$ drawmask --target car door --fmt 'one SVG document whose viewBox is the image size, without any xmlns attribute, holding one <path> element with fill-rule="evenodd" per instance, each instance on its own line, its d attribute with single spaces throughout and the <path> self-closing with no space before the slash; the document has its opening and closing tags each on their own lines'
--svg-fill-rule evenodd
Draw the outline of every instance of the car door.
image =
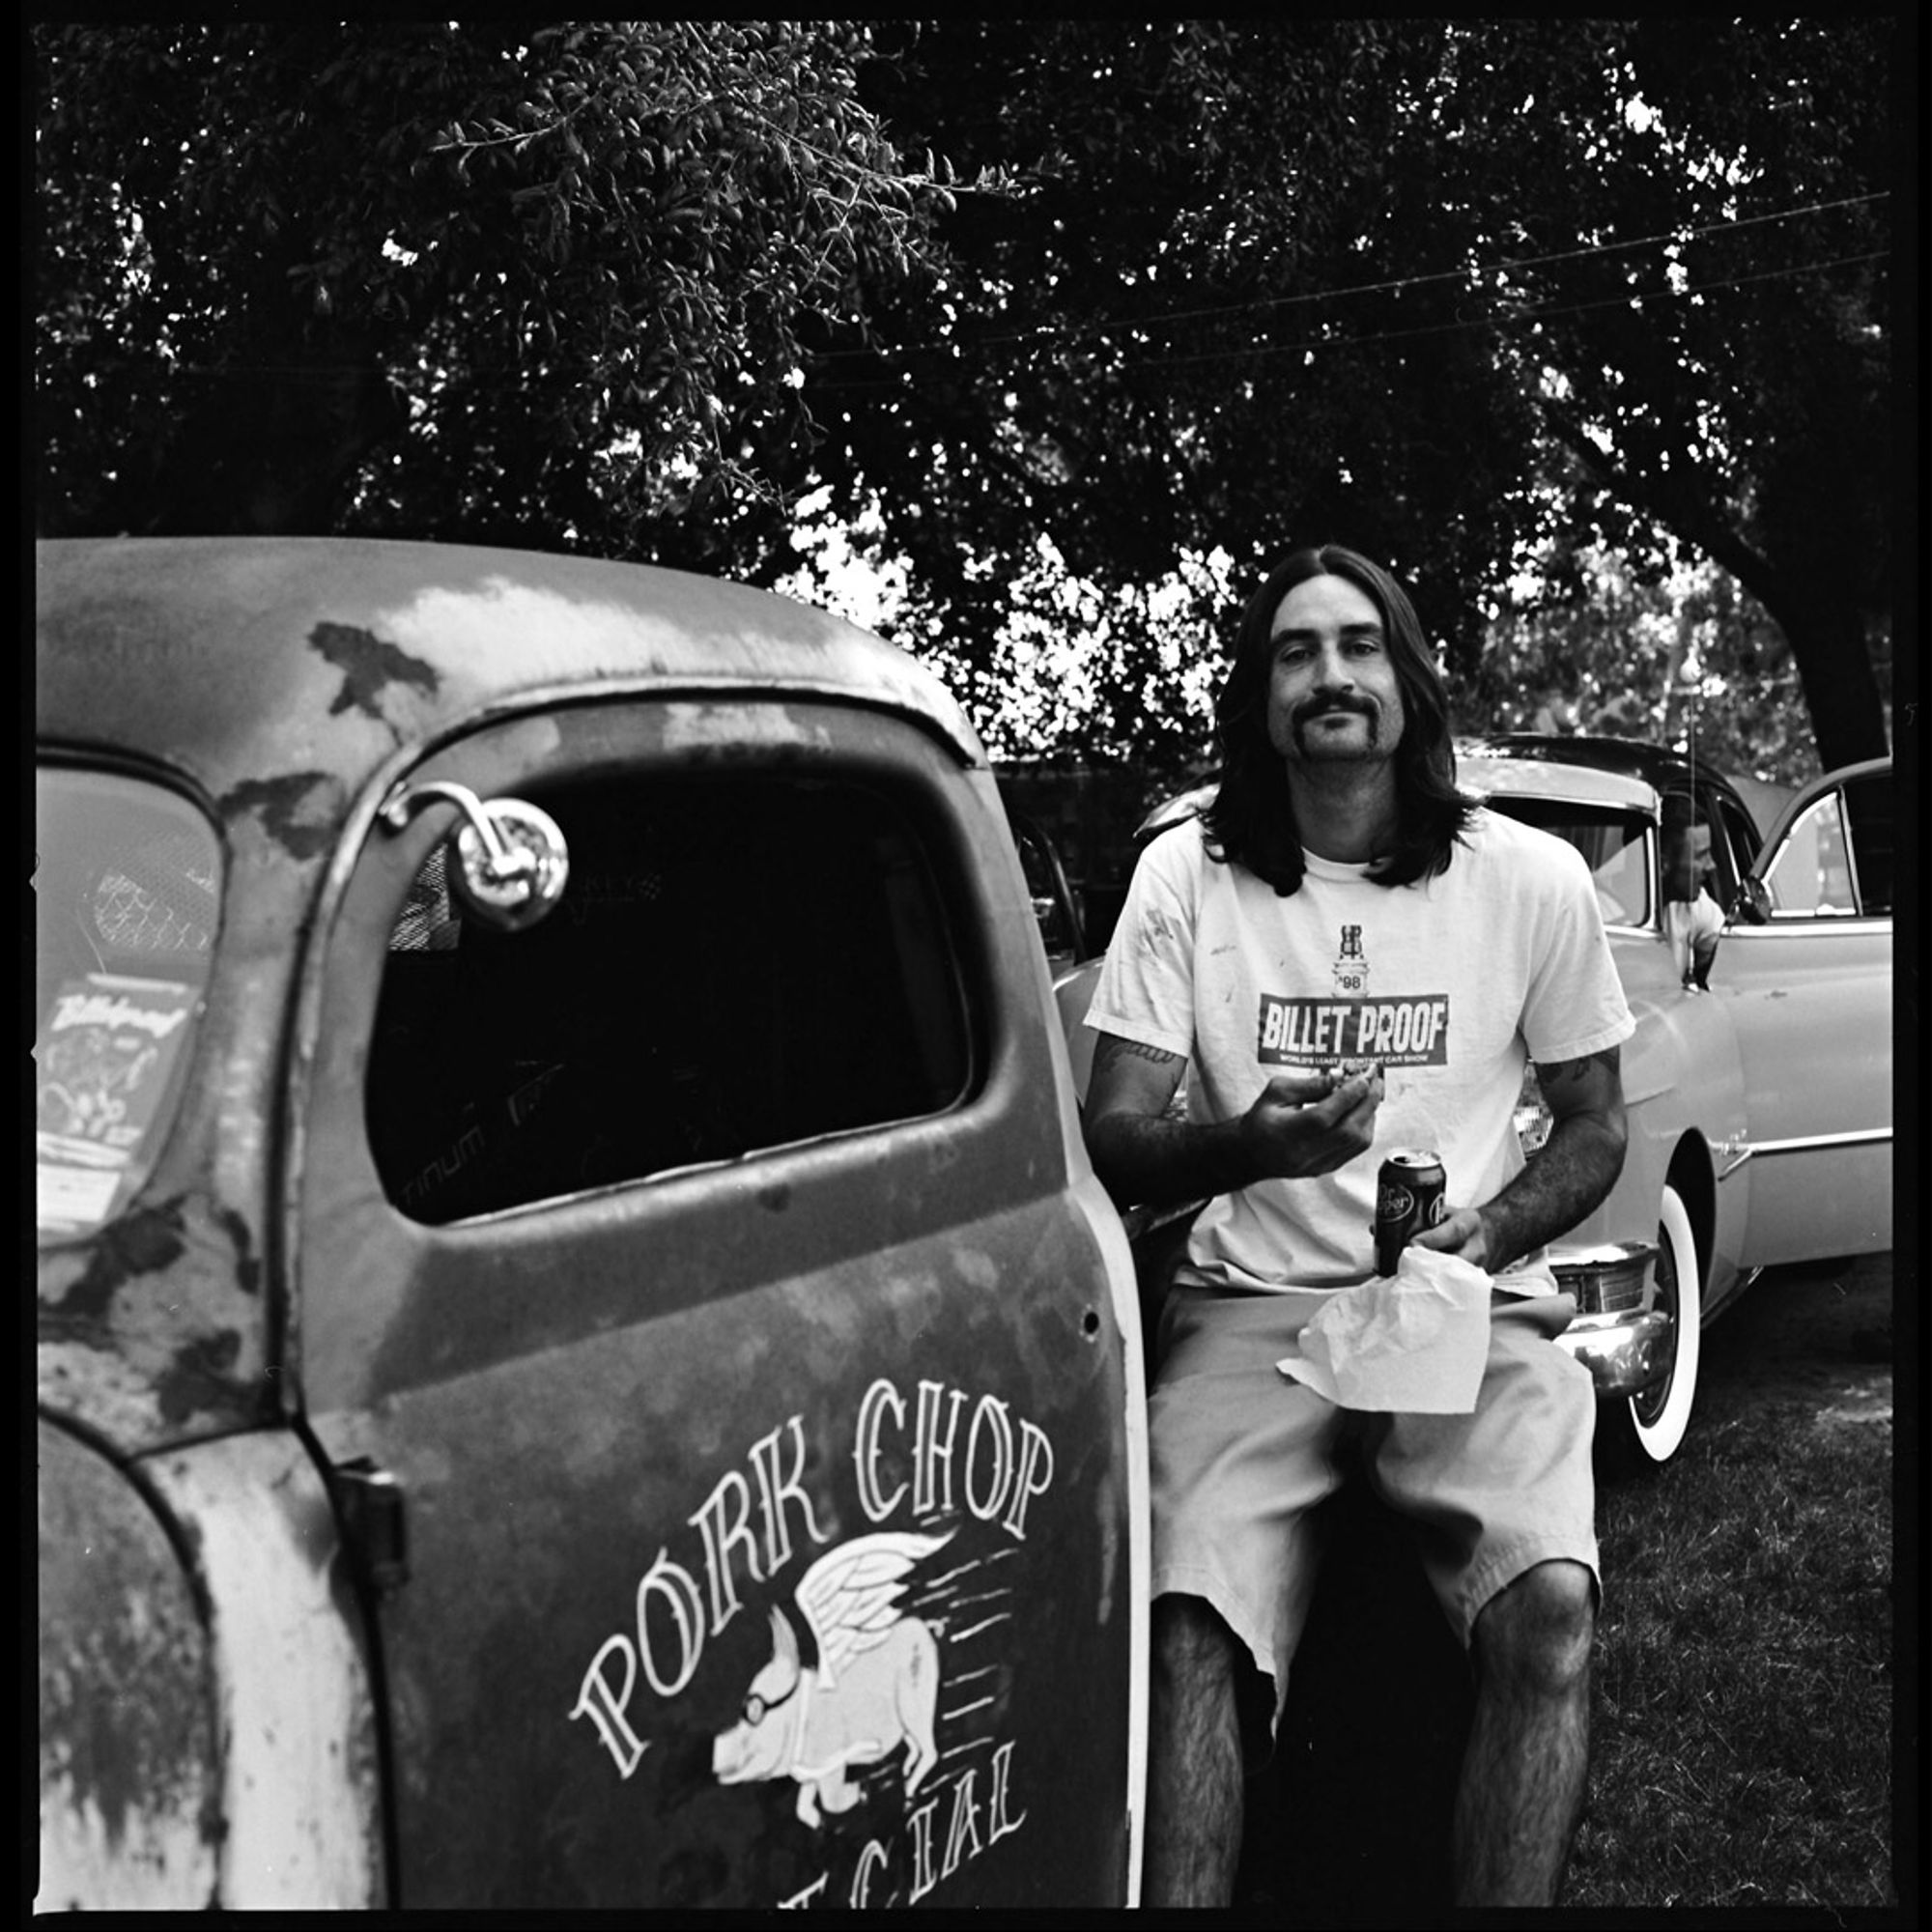
<svg viewBox="0 0 1932 1932">
<path fill-rule="evenodd" d="M 1052 976 L 1056 979 L 1088 956 L 1078 900 L 1067 879 L 1058 850 L 1045 829 L 1030 816 L 1009 808 L 1007 817 L 1027 883 L 1034 914 Z"/>
<path fill-rule="evenodd" d="M 903 718 L 775 695 L 768 700 L 613 698 L 495 723 L 442 748 L 406 777 L 534 803 L 563 831 L 571 872 L 555 911 L 528 931 L 492 932 L 450 896 L 446 805 L 429 803 L 398 833 L 373 823 L 345 867 L 312 993 L 314 1064 L 301 1087 L 292 1222 L 303 1407 L 351 1510 L 380 1633 L 396 1901 L 407 1908 L 1125 1903 L 1139 1717 L 1138 1364 L 1120 1321 L 1132 1287 L 1123 1236 L 1097 1212 L 1052 1055 L 1039 945 L 990 781 Z"/>
<path fill-rule="evenodd" d="M 1716 901 L 1729 913 L 1736 906 L 1744 878 L 1761 846 L 1758 831 L 1742 800 L 1726 785 L 1706 781 L 1698 787 L 1698 819 L 1711 830 L 1712 871 L 1705 883 Z"/>
<path fill-rule="evenodd" d="M 1727 1002 L 1744 1073 L 1747 1134 L 1724 1159 L 1748 1164 L 1748 1226 L 1741 1264 L 1756 1265 L 1882 1250 L 1890 1244 L 1892 1079 L 1891 781 L 1889 762 L 1831 774 L 1801 791 L 1773 829 L 1754 872 L 1758 920 L 1733 919 L 1721 940 L 1710 980 L 1712 992 Z"/>
</svg>

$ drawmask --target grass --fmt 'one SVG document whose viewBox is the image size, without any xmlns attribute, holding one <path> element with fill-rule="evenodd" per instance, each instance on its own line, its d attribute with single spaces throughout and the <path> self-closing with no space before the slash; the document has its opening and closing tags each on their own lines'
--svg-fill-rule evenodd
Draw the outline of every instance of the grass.
<svg viewBox="0 0 1932 1932">
<path fill-rule="evenodd" d="M 1765 1906 L 1831 1913 L 1899 1905 L 1893 1878 L 1891 1433 L 1888 1422 L 1819 1425 L 1820 1397 L 1715 1388 L 1677 1459 L 1647 1477 L 1599 1487 L 1599 1531 L 1605 1590 L 1592 1678 L 1591 1783 L 1561 1902 L 1639 1914 L 1667 1908 Z M 1448 1818 L 1472 1700 L 1466 1666 L 1409 1552 L 1404 1526 L 1379 1506 L 1348 1497 L 1296 1663 L 1275 1765 L 1251 1783 L 1239 1905 L 1253 1921 L 1375 1927 L 1437 1921 L 1449 1903 Z"/>
<path fill-rule="evenodd" d="M 1565 1890 L 1565 1904 L 1584 1906 L 1791 1906 L 1837 1909 L 1893 1905 L 1891 1497 L 1891 1435 L 1889 1424 L 1816 1425 L 1816 1406 L 1788 1400 L 1700 1422 L 1675 1462 L 1649 1479 L 1600 1491 L 1599 1530 L 1606 1592 L 1595 1657 L 1591 1787 Z"/>
</svg>

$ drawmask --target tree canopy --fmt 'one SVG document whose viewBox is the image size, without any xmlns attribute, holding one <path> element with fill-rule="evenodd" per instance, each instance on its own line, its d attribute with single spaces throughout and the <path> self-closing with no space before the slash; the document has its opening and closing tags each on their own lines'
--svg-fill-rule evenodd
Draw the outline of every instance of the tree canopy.
<svg viewBox="0 0 1932 1932">
<path fill-rule="evenodd" d="M 1337 20 L 1283 15 L 1223 22 L 960 21 L 923 31 L 875 83 L 885 115 L 970 166 L 997 158 L 1027 185 L 1016 201 L 963 204 L 938 227 L 952 258 L 948 287 L 921 286 L 890 316 L 879 354 L 840 364 L 874 387 L 820 458 L 850 494 L 874 496 L 934 635 L 980 662 L 1040 536 L 1123 617 L 1142 587 L 1221 549 L 1244 584 L 1289 543 L 1336 537 L 1388 559 L 1408 579 L 1455 670 L 1473 675 L 1507 579 L 1529 555 L 1563 563 L 1605 546 L 1653 581 L 1683 552 L 1726 567 L 1786 632 L 1827 763 L 1883 751 L 1887 733 L 1872 655 L 1883 646 L 1892 592 L 1889 253 L 1903 130 L 1893 106 L 1894 22 L 1852 15 L 1805 22 Z M 1114 744 L 1145 744 L 1142 696 L 1160 639 L 1124 623 Z M 887 480 L 923 467 L 923 490 L 895 490 Z"/>
<path fill-rule="evenodd" d="M 772 509 L 804 438 L 802 317 L 856 323 L 872 290 L 922 270 L 947 188 L 903 161 L 856 91 L 864 29 L 834 23 L 269 23 L 37 29 L 41 85 L 39 392 L 43 523 L 54 529 L 312 531 L 332 528 L 596 550 L 753 571 L 782 520 Z"/>
<path fill-rule="evenodd" d="M 1488 731 L 1579 731 L 1673 745 L 1732 775 L 1795 786 L 1819 774 L 1821 764 L 1785 636 L 1735 579 L 1709 563 L 1681 565 L 1656 582 L 1641 579 L 1613 552 L 1600 551 L 1577 568 L 1587 572 L 1588 594 L 1552 596 L 1546 585 L 1528 599 L 1508 598 L 1486 629 L 1485 647 L 1472 673 L 1451 679 L 1455 715 L 1466 727 Z"/>
<path fill-rule="evenodd" d="M 1887 15 L 1776 22 L 1327 19 L 1287 15 L 1218 21 L 1018 20 L 39 27 L 38 436 L 45 529 L 347 529 L 596 550 L 777 581 L 807 492 L 905 573 L 904 632 L 983 717 L 1008 692 L 1016 634 L 1065 667 L 1031 717 L 1042 742 L 1159 761 L 1189 751 L 1234 597 L 1288 543 L 1335 537 L 1383 557 L 1408 580 L 1462 688 L 1479 696 L 1507 639 L 1508 584 L 1540 561 L 1551 612 L 1576 601 L 1578 559 L 1607 554 L 1641 587 L 1687 555 L 1719 563 L 1783 632 L 1828 764 L 1883 750 L 1892 556 L 1891 224 L 1902 217 L 1901 26 Z"/>
</svg>

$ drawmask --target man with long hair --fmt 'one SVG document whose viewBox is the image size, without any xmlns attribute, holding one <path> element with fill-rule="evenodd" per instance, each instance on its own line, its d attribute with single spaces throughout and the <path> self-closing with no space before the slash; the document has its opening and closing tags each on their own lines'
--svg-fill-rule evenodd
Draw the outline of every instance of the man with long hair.
<svg viewBox="0 0 1932 1932">
<path fill-rule="evenodd" d="M 1154 1505 L 1152 1690 L 1147 1904 L 1228 1904 L 1241 1846 L 1243 1770 L 1268 1751 L 1314 1584 L 1311 1512 L 1356 1461 L 1393 1506 L 1415 1520 L 1427 1575 L 1476 1667 L 1477 1704 L 1453 1823 L 1459 1904 L 1550 1904 L 1555 1897 L 1581 1805 L 1587 1760 L 1587 1674 L 1599 1583 L 1590 1454 L 1595 1404 L 1589 1372 L 1552 1343 L 1575 1313 L 1543 1250 L 1606 1196 L 1624 1158 L 1619 1044 L 1633 1033 L 1587 867 L 1564 841 L 1488 811 L 1458 790 L 1443 683 L 1407 595 L 1387 572 L 1351 550 L 1299 549 L 1273 570 L 1246 608 L 1217 709 L 1220 783 L 1205 812 L 1158 837 L 1141 858 L 1088 1018 L 1098 1034 L 1085 1121 L 1094 1165 L 1117 1201 L 1156 1205 L 1207 1197 L 1162 1313 L 1150 1426 Z M 1449 1175 L 1445 1216 L 1413 1239 L 1469 1262 L 1492 1276 L 1489 1355 L 1471 1414 L 1344 1410 L 1275 1369 L 1326 1297 L 1370 1279 L 1377 1169 L 1388 1151 L 1420 1146 L 1438 1151 Z M 1526 1167 L 1512 1127 L 1527 1057 L 1556 1123 L 1543 1151 Z M 1187 1075 L 1185 1119 L 1168 1110 Z"/>
</svg>

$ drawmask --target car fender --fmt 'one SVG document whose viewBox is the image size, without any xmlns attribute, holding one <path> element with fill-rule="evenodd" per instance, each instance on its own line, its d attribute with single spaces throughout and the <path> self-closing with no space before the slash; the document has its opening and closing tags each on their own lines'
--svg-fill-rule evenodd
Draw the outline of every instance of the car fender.
<svg viewBox="0 0 1932 1932">
<path fill-rule="evenodd" d="M 1721 1151 L 1744 1133 L 1744 1087 L 1737 1045 L 1720 997 L 1666 986 L 1648 987 L 1624 966 L 1636 1031 L 1623 1048 L 1622 1063 L 1628 1139 L 1624 1166 L 1606 1201 L 1568 1240 L 1654 1240 L 1659 1205 L 1674 1173 L 1689 1208 L 1706 1266 L 1705 1318 L 1734 1283 L 1748 1212 L 1748 1180 L 1742 1171 L 1727 1174 Z"/>
<path fill-rule="evenodd" d="M 42 1892 L 43 1909 L 120 1904 L 254 1909 L 369 1908 L 386 1903 L 378 1724 L 359 1607 L 323 1479 L 300 1439 L 283 1429 L 244 1433 L 117 1465 L 43 1417 L 42 1424 Z"/>
<path fill-rule="evenodd" d="M 216 1700 L 203 1610 L 168 1519 L 125 1470 L 91 1442 L 43 1416 L 38 1422 L 40 1856 L 36 1911 L 204 1909 L 214 1903 L 220 1830 Z"/>
</svg>

